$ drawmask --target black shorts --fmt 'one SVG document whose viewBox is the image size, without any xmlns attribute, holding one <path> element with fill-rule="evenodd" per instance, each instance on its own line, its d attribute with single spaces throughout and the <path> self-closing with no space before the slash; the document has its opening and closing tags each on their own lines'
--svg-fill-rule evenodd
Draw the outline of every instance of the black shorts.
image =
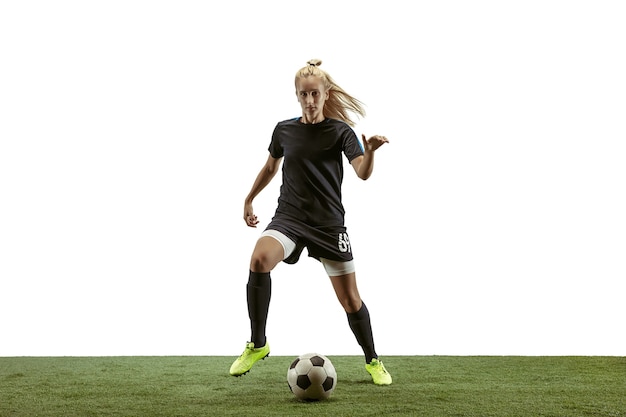
<svg viewBox="0 0 626 417">
<path fill-rule="evenodd" d="M 285 263 L 294 264 L 298 261 L 303 250 L 306 247 L 308 251 L 308 256 L 316 259 L 325 258 L 333 261 L 346 262 L 353 260 L 352 250 L 348 235 L 345 226 L 311 226 L 290 216 L 282 214 L 276 214 L 266 228 L 266 230 L 275 230 L 281 232 L 294 242 L 296 246 L 294 250 L 284 261 Z"/>
</svg>

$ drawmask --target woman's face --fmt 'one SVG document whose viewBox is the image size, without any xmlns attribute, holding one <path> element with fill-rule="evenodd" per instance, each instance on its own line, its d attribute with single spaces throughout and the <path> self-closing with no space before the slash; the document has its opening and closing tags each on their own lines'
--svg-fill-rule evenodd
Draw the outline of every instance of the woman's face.
<svg viewBox="0 0 626 417">
<path fill-rule="evenodd" d="M 296 93 L 303 112 L 303 117 L 310 123 L 316 123 L 324 120 L 323 111 L 324 104 L 330 94 L 325 89 L 321 78 L 316 76 L 310 76 L 305 78 L 298 78 L 296 81 Z"/>
</svg>

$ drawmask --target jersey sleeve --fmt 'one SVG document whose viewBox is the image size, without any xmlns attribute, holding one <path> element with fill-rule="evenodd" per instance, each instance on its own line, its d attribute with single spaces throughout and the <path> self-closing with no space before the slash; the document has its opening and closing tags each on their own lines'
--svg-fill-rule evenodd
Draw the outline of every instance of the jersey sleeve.
<svg viewBox="0 0 626 417">
<path fill-rule="evenodd" d="M 268 149 L 271 156 L 276 159 L 282 158 L 284 156 L 284 152 L 280 142 L 280 130 L 278 124 L 274 129 L 271 141 Z"/>
<path fill-rule="evenodd" d="M 353 129 L 348 126 L 347 125 L 343 132 L 343 152 L 350 163 L 353 159 L 364 154 L 364 150 L 362 145 Z"/>
</svg>

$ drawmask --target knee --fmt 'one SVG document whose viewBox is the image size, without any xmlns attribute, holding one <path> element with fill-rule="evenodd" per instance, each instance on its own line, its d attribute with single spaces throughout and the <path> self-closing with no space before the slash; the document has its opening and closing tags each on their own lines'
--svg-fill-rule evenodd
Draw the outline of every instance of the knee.
<svg viewBox="0 0 626 417">
<path fill-rule="evenodd" d="M 255 251 L 252 255 L 250 262 L 250 270 L 254 272 L 270 272 L 276 265 L 272 258 L 268 253 L 261 251 Z"/>
<path fill-rule="evenodd" d="M 358 295 L 351 295 L 340 298 L 339 300 L 346 313 L 354 313 L 360 310 L 362 305 L 362 301 Z"/>
</svg>

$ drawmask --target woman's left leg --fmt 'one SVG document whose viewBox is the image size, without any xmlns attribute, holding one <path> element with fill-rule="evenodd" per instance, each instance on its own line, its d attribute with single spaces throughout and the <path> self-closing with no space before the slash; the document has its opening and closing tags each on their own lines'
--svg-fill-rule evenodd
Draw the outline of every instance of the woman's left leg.
<svg viewBox="0 0 626 417">
<path fill-rule="evenodd" d="M 372 377 L 375 384 L 380 385 L 388 385 L 392 383 L 392 377 L 386 369 L 382 362 L 378 360 L 378 356 L 375 351 L 373 337 L 369 312 L 365 304 L 361 300 L 357 286 L 353 262 L 338 262 L 321 259 L 329 276 L 337 297 L 347 314 L 349 325 L 364 353 L 366 362 L 365 368 Z"/>
<path fill-rule="evenodd" d="M 366 306 L 360 297 L 356 281 L 356 275 L 354 271 L 346 274 L 341 275 L 329 276 L 338 300 L 346 312 L 349 325 L 364 353 L 366 363 L 370 363 L 372 359 L 378 358 L 374 347 L 374 343 L 369 312 Z"/>
</svg>

